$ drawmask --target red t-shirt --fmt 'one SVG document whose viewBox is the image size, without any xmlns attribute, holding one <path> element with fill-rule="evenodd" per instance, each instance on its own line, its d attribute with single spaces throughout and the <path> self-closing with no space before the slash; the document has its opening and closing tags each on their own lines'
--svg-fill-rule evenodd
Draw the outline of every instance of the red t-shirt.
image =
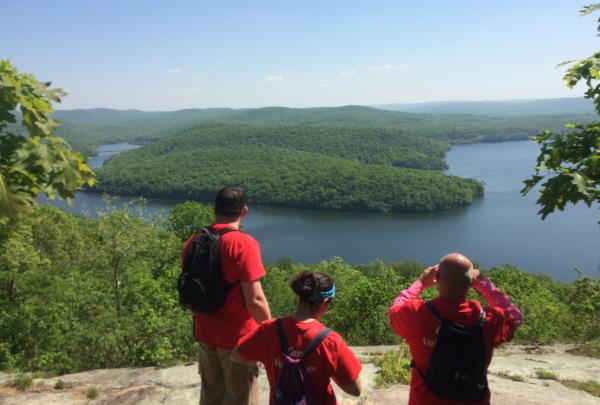
<svg viewBox="0 0 600 405">
<path fill-rule="evenodd" d="M 194 313 L 194 333 L 195 339 L 208 345 L 232 351 L 239 338 L 256 329 L 257 324 L 249 312 L 245 307 L 241 289 L 238 283 L 228 294 L 225 304 L 218 312 L 212 314 Z M 262 262 L 259 244 L 252 236 L 239 231 L 227 233 L 221 236 L 220 245 L 220 253 L 221 267 L 225 280 L 231 283 L 258 280 L 266 274 Z M 224 224 L 216 224 L 210 227 L 216 231 L 226 228 L 236 229 L 234 227 Z M 184 245 L 182 258 L 184 258 L 193 236 Z"/>
<path fill-rule="evenodd" d="M 407 341 L 412 357 L 417 367 L 425 372 L 428 368 L 429 362 L 435 344 L 440 323 L 422 299 L 411 299 L 398 306 L 392 308 L 390 312 L 390 318 L 393 330 Z M 484 324 L 484 339 L 488 365 L 491 360 L 494 348 L 500 344 L 511 339 L 514 333 L 514 328 L 509 325 L 502 309 L 488 306 L 486 310 L 486 318 Z M 481 305 L 476 301 L 453 301 L 437 299 L 431 301 L 444 318 L 465 326 L 474 326 L 479 322 Z M 449 400 L 440 397 L 429 391 L 416 368 L 413 367 L 411 384 L 409 405 L 452 405 L 467 404 L 465 402 Z M 490 404 L 489 392 L 487 398 L 482 401 L 468 404 L 472 405 L 486 405 Z"/>
<path fill-rule="evenodd" d="M 314 398 L 316 404 L 330 405 L 337 404 L 334 392 L 330 382 L 330 377 L 340 386 L 347 386 L 357 379 L 362 368 L 361 364 L 341 337 L 336 332 L 331 332 L 321 343 L 304 361 L 309 376 Z M 258 329 L 242 338 L 238 345 L 240 355 L 247 360 L 258 361 L 264 364 L 271 389 L 271 396 L 270 403 L 274 404 L 273 389 L 277 383 L 283 363 L 283 355 L 274 318 L 261 323 Z M 290 351 L 293 355 L 300 355 L 320 331 L 324 329 L 323 325 L 317 321 L 303 322 L 298 321 L 289 316 L 282 319 L 283 326 Z"/>
</svg>

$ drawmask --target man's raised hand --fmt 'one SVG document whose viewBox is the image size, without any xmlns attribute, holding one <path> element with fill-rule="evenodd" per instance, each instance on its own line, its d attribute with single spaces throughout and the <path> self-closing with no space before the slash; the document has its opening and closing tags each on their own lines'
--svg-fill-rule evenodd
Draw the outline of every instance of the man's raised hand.
<svg viewBox="0 0 600 405">
<path fill-rule="evenodd" d="M 472 282 L 472 286 L 475 286 L 479 281 L 484 279 L 485 277 L 480 271 L 479 269 L 472 269 L 471 272 Z"/>
<path fill-rule="evenodd" d="M 424 270 L 422 273 L 419 277 L 419 279 L 422 283 L 425 289 L 426 288 L 431 287 L 437 283 L 436 277 L 438 268 L 438 265 L 434 265 L 436 266 L 431 266 Z"/>
</svg>

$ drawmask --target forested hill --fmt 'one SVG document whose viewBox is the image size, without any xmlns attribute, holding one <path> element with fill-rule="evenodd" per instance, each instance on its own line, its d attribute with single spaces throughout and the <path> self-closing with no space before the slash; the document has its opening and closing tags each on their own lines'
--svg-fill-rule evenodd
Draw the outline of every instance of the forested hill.
<svg viewBox="0 0 600 405">
<path fill-rule="evenodd" d="M 133 110 L 116 110 L 102 109 L 80 110 L 59 110 L 54 114 L 62 123 L 57 134 L 64 137 L 78 150 L 86 154 L 91 154 L 99 144 L 125 141 L 142 143 L 155 140 L 207 122 L 220 123 L 235 123 L 265 125 L 340 126 L 366 126 L 389 127 L 399 129 L 408 134 L 420 135 L 451 143 L 466 143 L 487 142 L 525 139 L 545 129 L 561 130 L 568 121 L 585 122 L 591 119 L 591 115 L 557 113 L 552 115 L 502 116 L 496 117 L 472 114 L 449 114 L 415 113 L 391 111 L 361 106 L 346 106 L 327 108 L 294 108 L 272 107 L 253 109 L 190 109 L 171 112 L 145 112 Z"/>
<path fill-rule="evenodd" d="M 470 203 L 483 192 L 483 186 L 478 181 L 443 175 L 438 172 L 397 167 L 440 168 L 446 149 L 446 145 L 427 139 L 406 135 L 397 130 L 353 127 L 298 126 L 258 126 L 238 124 L 205 124 L 114 157 L 97 171 L 98 179 L 96 190 L 110 193 L 209 201 L 223 185 L 242 185 L 248 190 L 250 202 L 269 205 L 336 210 L 421 212 L 443 210 Z"/>
<path fill-rule="evenodd" d="M 284 148 L 304 151 L 345 158 L 367 164 L 377 164 L 428 170 L 443 170 L 448 168 L 443 158 L 449 149 L 447 144 L 424 137 L 405 133 L 399 130 L 390 128 L 347 126 L 317 126 L 277 125 L 273 126 L 236 124 L 205 124 L 183 131 L 164 142 L 154 142 L 139 152 L 140 155 L 169 153 L 172 149 L 188 149 L 197 148 L 199 144 L 204 148 L 255 147 Z"/>
<path fill-rule="evenodd" d="M 223 121 L 227 115 L 236 112 L 232 109 L 201 109 L 183 110 L 171 112 L 150 112 L 135 110 L 118 110 L 98 108 L 94 109 L 58 110 L 53 114 L 61 123 L 56 135 L 66 138 L 74 148 L 87 155 L 95 154 L 96 146 L 106 143 L 127 142 L 138 143 L 158 139 L 165 136 L 171 135 L 204 122 L 213 121 Z"/>
</svg>

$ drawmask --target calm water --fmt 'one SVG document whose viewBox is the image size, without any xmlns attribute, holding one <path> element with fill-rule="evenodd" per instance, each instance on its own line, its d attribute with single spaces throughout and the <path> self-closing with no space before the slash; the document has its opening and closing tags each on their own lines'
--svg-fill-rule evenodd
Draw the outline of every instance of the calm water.
<svg viewBox="0 0 600 405">
<path fill-rule="evenodd" d="M 567 281 L 575 278 L 574 266 L 580 267 L 584 272 L 597 277 L 600 264 L 600 228 L 597 223 L 600 212 L 597 208 L 589 209 L 583 206 L 569 206 L 566 212 L 553 214 L 543 222 L 536 213 L 535 194 L 524 198 L 519 195 L 523 180 L 531 174 L 537 151 L 536 145 L 529 141 L 455 146 L 447 156 L 451 174 L 482 179 L 486 184 L 485 196 L 470 206 L 442 213 L 422 214 L 389 214 L 337 213 L 253 206 L 245 222 L 245 230 L 255 236 L 262 245 L 264 261 L 268 263 L 285 256 L 299 262 L 313 263 L 339 255 L 349 263 L 366 263 L 378 258 L 388 261 L 412 259 L 428 264 L 437 262 L 446 252 L 458 251 L 480 262 L 483 267 L 510 263 L 526 271 L 550 274 L 560 280 Z M 92 193 L 79 193 L 72 208 L 58 202 L 52 203 L 73 212 L 89 214 L 104 205 L 100 196 Z M 134 147 L 126 144 L 103 145 L 98 156 L 90 161 L 91 166 L 98 167 L 113 153 Z M 149 200 L 147 206 L 148 212 L 167 211 L 176 202 L 167 200 Z M 129 202 L 132 198 L 120 198 L 118 203 Z"/>
</svg>

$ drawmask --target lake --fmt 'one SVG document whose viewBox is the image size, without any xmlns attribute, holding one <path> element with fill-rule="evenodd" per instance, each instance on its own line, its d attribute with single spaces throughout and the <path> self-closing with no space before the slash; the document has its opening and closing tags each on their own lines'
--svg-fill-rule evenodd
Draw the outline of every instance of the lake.
<svg viewBox="0 0 600 405">
<path fill-rule="evenodd" d="M 448 156 L 449 173 L 483 180 L 486 184 L 485 195 L 469 206 L 445 212 L 421 214 L 342 213 L 268 207 L 250 207 L 250 212 L 244 223 L 244 230 L 257 238 L 262 246 L 263 258 L 266 263 L 271 263 L 281 257 L 288 257 L 297 262 L 315 263 L 338 255 L 351 264 L 370 262 L 375 259 L 390 261 L 411 259 L 426 264 L 436 263 L 444 254 L 455 251 L 460 252 L 479 262 L 483 268 L 509 263 L 525 271 L 548 274 L 562 281 L 569 281 L 577 277 L 573 267 L 578 267 L 588 274 L 598 278 L 600 262 L 600 227 L 597 222 L 600 215 L 599 207 L 568 206 L 565 212 L 552 214 L 543 222 L 536 213 L 539 209 L 535 204 L 535 193 L 523 198 L 518 191 L 523 187 L 522 180 L 531 176 L 538 150 L 537 145 L 528 141 L 453 146 Z M 50 202 L 69 211 L 91 215 L 105 204 L 99 194 L 79 192 L 72 207 L 60 202 Z M 137 147 L 125 144 L 102 145 L 97 156 L 89 160 L 91 167 L 99 167 L 109 157 L 118 152 Z M 177 201 L 150 199 L 147 203 L 147 212 L 168 211 Z M 117 199 L 117 205 L 130 201 L 129 196 Z"/>
</svg>

